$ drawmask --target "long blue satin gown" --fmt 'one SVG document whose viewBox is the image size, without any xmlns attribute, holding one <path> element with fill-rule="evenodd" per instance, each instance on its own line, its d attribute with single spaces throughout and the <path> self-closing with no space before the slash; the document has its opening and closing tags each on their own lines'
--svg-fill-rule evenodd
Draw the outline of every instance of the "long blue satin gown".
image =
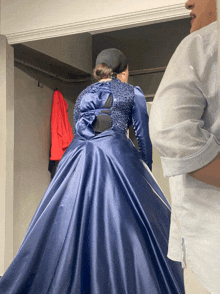
<svg viewBox="0 0 220 294">
<path fill-rule="evenodd" d="M 152 150 L 148 130 L 148 117 L 144 95 L 139 88 L 120 82 L 117 78 L 107 82 L 98 82 L 85 89 L 79 96 L 76 102 L 74 118 L 75 122 L 75 137 L 65 153 L 58 166 L 56 173 L 45 194 L 30 224 L 22 245 L 10 266 L 0 281 L 0 294 L 179 294 L 184 293 L 182 265 L 167 258 L 169 228 L 170 222 L 170 206 L 160 189 L 154 180 L 150 171 L 152 160 Z M 139 146 L 139 152 L 126 135 L 128 127 L 132 122 L 134 127 Z"/>
</svg>

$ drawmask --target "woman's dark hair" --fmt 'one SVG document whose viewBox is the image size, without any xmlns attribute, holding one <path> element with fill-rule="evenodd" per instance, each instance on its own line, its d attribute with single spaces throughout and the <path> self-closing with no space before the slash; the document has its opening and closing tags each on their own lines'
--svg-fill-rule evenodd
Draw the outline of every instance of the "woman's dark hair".
<svg viewBox="0 0 220 294">
<path fill-rule="evenodd" d="M 111 78 L 113 74 L 113 73 L 112 69 L 105 64 L 106 63 L 103 63 L 99 64 L 94 68 L 93 73 L 94 78 L 99 81 L 99 80 L 104 79 Z"/>
</svg>

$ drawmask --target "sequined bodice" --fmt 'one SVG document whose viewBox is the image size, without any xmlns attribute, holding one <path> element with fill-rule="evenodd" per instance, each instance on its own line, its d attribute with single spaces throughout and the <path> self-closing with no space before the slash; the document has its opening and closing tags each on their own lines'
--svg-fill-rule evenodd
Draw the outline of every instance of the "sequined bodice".
<svg viewBox="0 0 220 294">
<path fill-rule="evenodd" d="M 80 134 L 81 136 L 90 137 L 96 135 L 93 128 L 96 118 L 102 113 L 111 116 L 111 128 L 120 130 L 126 132 L 131 123 L 131 117 L 134 100 L 134 87 L 128 84 L 120 82 L 118 79 L 112 79 L 110 82 L 96 83 L 88 87 L 78 96 L 75 107 L 74 114 L 74 126 L 75 134 Z M 107 110 L 105 113 L 105 103 L 110 95 L 112 98 L 111 104 L 109 115 Z"/>
</svg>

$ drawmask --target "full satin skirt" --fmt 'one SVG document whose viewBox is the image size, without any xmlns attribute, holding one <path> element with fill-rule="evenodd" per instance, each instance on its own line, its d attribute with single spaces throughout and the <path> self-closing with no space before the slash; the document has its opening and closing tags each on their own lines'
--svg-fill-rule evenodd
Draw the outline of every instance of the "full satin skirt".
<svg viewBox="0 0 220 294">
<path fill-rule="evenodd" d="M 170 260 L 167 257 L 170 216 L 169 204 L 148 170 L 140 159 L 137 151 L 130 140 L 125 135 L 113 130 L 108 130 L 88 140 L 79 136 L 75 137 L 65 153 L 58 166 L 57 171 L 42 200 L 30 224 L 24 240 L 15 258 L 0 281 L 0 294 L 149 294 L 175 294 L 184 293 L 182 269 L 180 264 Z"/>
</svg>

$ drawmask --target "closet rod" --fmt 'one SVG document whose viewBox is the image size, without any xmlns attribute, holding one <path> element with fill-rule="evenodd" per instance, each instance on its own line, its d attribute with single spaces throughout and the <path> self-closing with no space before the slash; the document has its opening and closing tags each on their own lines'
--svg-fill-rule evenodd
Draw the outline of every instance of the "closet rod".
<svg viewBox="0 0 220 294">
<path fill-rule="evenodd" d="M 78 79 L 67 79 L 58 75 L 43 69 L 37 66 L 33 65 L 29 63 L 16 58 L 14 58 L 14 61 L 21 64 L 36 70 L 46 74 L 50 76 L 58 79 L 64 82 L 73 83 L 77 83 L 91 81 L 91 77 Z M 149 74 L 163 72 L 165 71 L 166 67 L 158 67 L 156 68 L 144 69 L 138 70 L 134 70 L 129 72 L 129 76 L 132 76 Z"/>
<path fill-rule="evenodd" d="M 154 73 L 165 72 L 166 68 L 167 67 L 159 67 L 155 68 L 151 68 L 147 69 L 135 70 L 129 72 L 129 76 L 141 75 L 150 74 Z"/>
<path fill-rule="evenodd" d="M 75 83 L 79 82 L 90 81 L 90 78 L 78 79 L 67 79 L 58 75 L 43 69 L 37 66 L 33 65 L 29 63 L 16 58 L 14 58 L 14 61 L 23 65 L 31 68 L 46 74 L 50 76 L 58 79 L 64 82 L 68 82 L 71 83 L 75 82 Z"/>
<path fill-rule="evenodd" d="M 145 95 L 146 102 L 152 102 L 154 98 L 155 94 L 149 94 Z"/>
</svg>

